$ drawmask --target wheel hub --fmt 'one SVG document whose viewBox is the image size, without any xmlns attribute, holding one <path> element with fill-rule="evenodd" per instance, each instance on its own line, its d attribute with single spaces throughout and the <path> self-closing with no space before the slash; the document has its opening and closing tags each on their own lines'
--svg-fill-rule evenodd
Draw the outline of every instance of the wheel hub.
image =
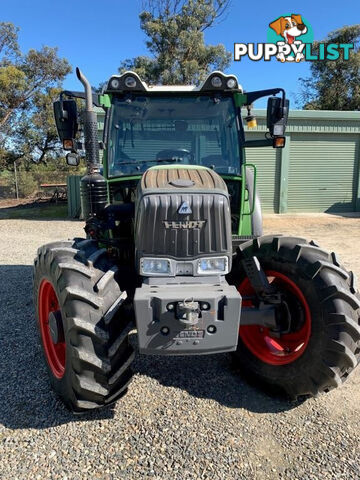
<svg viewBox="0 0 360 480">
<path fill-rule="evenodd" d="M 55 378 L 60 379 L 64 376 L 66 360 L 66 345 L 63 324 L 61 315 L 60 306 L 54 287 L 50 281 L 43 279 L 39 287 L 38 300 L 38 307 L 39 323 L 43 346 L 46 359 L 51 371 Z"/>
<path fill-rule="evenodd" d="M 50 332 L 50 335 L 53 343 L 56 345 L 56 344 L 64 342 L 64 334 L 62 322 L 61 313 L 59 310 L 55 310 L 57 311 L 52 311 L 49 313 L 48 320 Z"/>
<path fill-rule="evenodd" d="M 298 286 L 285 274 L 275 271 L 264 271 L 271 285 L 281 293 L 283 300 L 277 309 L 277 322 L 280 328 L 276 330 L 255 324 L 240 326 L 239 335 L 245 345 L 251 352 L 254 355 L 262 361 L 271 365 L 285 365 L 291 363 L 299 358 L 304 352 L 306 348 L 310 337 L 311 329 L 311 318 L 310 309 L 305 297 Z M 243 297 L 243 307 L 255 307 L 254 302 L 250 298 L 255 296 L 255 292 L 248 278 L 245 278 L 238 286 L 239 291 Z"/>
</svg>

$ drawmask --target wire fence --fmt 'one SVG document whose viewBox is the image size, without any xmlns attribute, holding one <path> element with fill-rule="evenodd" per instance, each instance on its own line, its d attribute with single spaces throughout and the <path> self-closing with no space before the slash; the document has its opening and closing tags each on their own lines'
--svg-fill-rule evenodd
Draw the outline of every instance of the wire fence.
<svg viewBox="0 0 360 480">
<path fill-rule="evenodd" d="M 22 166 L 16 166 L 11 170 L 7 170 L 0 172 L 0 199 L 17 199 L 28 198 L 39 199 L 53 196 L 50 188 L 44 188 L 45 185 L 57 185 L 66 184 L 68 175 L 81 173 L 80 169 L 68 170 L 56 170 L 52 165 L 48 167 L 44 166 L 37 166 L 33 169 L 27 169 Z"/>
</svg>

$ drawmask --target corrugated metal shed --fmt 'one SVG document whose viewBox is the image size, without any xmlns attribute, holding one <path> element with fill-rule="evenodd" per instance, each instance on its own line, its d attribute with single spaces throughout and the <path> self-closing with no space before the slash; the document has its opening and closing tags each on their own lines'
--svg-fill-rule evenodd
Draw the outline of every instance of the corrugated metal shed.
<svg viewBox="0 0 360 480">
<path fill-rule="evenodd" d="M 264 211 L 272 211 L 277 213 L 294 212 L 339 212 L 360 211 L 360 112 L 318 111 L 294 111 L 290 111 L 287 132 L 287 147 L 279 150 L 277 159 L 270 164 L 266 164 L 268 156 L 267 148 L 247 149 L 247 160 L 257 164 L 259 171 L 259 189 Z M 246 131 L 247 139 L 263 138 L 266 131 L 266 110 L 254 110 L 258 120 L 258 128 Z"/>
<path fill-rule="evenodd" d="M 80 182 L 81 176 L 77 175 L 72 175 L 67 178 L 67 185 L 68 207 L 68 218 L 79 218 L 81 215 L 80 192 Z"/>
</svg>

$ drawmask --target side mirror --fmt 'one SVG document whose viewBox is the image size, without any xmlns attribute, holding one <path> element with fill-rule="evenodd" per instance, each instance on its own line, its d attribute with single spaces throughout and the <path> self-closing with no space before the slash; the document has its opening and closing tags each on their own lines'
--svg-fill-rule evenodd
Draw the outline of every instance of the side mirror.
<svg viewBox="0 0 360 480">
<path fill-rule="evenodd" d="M 59 137 L 62 143 L 65 150 L 69 150 L 76 151 L 76 143 L 75 138 L 78 130 L 77 115 L 77 105 L 75 100 L 60 100 L 55 102 L 54 103 L 54 115 L 57 129 Z"/>
<path fill-rule="evenodd" d="M 67 165 L 72 166 L 78 166 L 80 162 L 80 158 L 78 154 L 73 152 L 71 152 L 66 155 L 66 161 Z"/>
<path fill-rule="evenodd" d="M 282 98 L 274 96 L 273 97 L 269 97 L 267 107 L 267 125 L 269 132 L 271 136 L 284 136 L 288 118 L 289 106 L 289 100 L 285 99 L 283 107 L 282 104 Z"/>
</svg>

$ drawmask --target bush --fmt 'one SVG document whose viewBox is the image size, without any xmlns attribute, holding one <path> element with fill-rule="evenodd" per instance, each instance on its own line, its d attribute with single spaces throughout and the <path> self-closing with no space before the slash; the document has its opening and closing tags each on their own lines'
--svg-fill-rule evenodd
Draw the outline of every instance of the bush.
<svg viewBox="0 0 360 480">
<path fill-rule="evenodd" d="M 10 198 L 15 197 L 15 190 L 14 173 L 7 170 L 3 170 L 5 171 L 0 172 L 0 198 Z"/>
<path fill-rule="evenodd" d="M 47 165 L 43 164 L 37 164 L 31 163 L 18 165 L 17 170 L 19 197 L 28 197 L 33 195 L 40 189 L 40 185 L 46 183 L 52 184 L 57 183 L 66 183 L 68 175 L 81 175 L 85 174 L 86 168 L 84 164 L 76 168 L 68 166 L 64 158 L 57 158 L 49 161 Z M 0 172 L 0 198 L 14 198 L 16 195 L 14 171 L 6 170 Z"/>
<path fill-rule="evenodd" d="M 19 196 L 22 197 L 28 197 L 34 194 L 38 189 L 38 184 L 31 173 L 32 172 L 20 171 L 17 176 L 18 180 L 18 186 Z"/>
</svg>

